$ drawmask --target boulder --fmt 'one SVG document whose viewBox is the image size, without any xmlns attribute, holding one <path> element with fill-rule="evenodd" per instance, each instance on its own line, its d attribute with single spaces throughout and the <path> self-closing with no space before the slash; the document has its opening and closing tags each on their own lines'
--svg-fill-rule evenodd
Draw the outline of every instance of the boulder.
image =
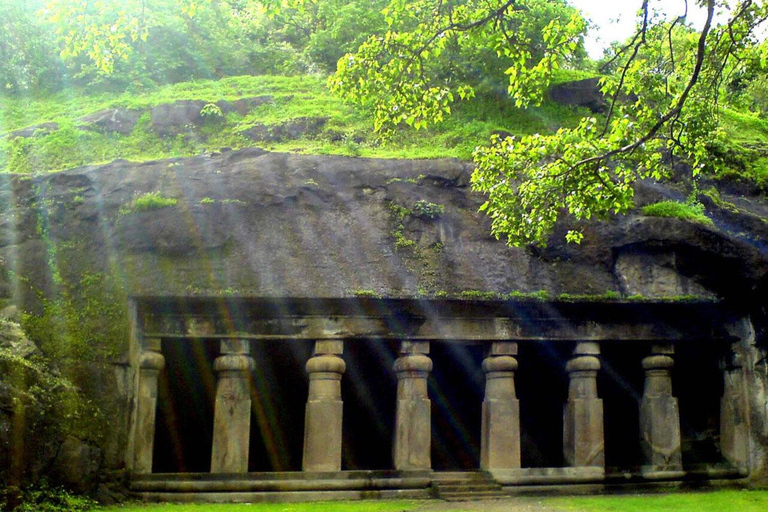
<svg viewBox="0 0 768 512">
<path fill-rule="evenodd" d="M 556 85 L 550 88 L 549 93 L 550 99 L 557 102 L 565 105 L 583 107 L 589 108 L 594 113 L 601 112 L 607 107 L 607 103 L 600 89 L 599 78 L 595 77 Z"/>
<path fill-rule="evenodd" d="M 90 492 L 96 485 L 101 467 L 102 453 L 98 447 L 94 446 L 72 436 L 68 436 L 61 444 L 56 457 L 52 462 L 50 476 L 51 480 L 79 493 Z"/>
<path fill-rule="evenodd" d="M 19 324 L 13 321 L 2 318 L 0 318 L 0 349 L 7 349 L 13 356 L 26 359 L 32 356 L 41 354 L 38 348 L 26 335 Z"/>
<path fill-rule="evenodd" d="M 325 117 L 301 117 L 276 125 L 269 126 L 259 123 L 247 129 L 240 132 L 240 134 L 254 141 L 269 142 L 280 142 L 286 140 L 294 140 L 303 137 L 315 137 L 320 133 L 329 119 Z"/>
<path fill-rule="evenodd" d="M 106 109 L 85 116 L 80 118 L 78 128 L 84 130 L 89 130 L 104 133 L 117 133 L 123 135 L 129 135 L 133 130 L 136 125 L 138 120 L 142 113 L 140 110 L 124 109 L 118 108 L 116 109 Z"/>
<path fill-rule="evenodd" d="M 209 103 L 201 100 L 180 100 L 173 103 L 161 104 L 156 106 L 151 109 L 151 124 L 152 128 L 159 137 L 164 138 L 176 136 L 176 135 L 189 132 L 196 127 L 202 126 L 204 118 L 200 111 Z"/>
<path fill-rule="evenodd" d="M 22 129 L 10 132 L 5 135 L 6 139 L 12 140 L 18 138 L 30 138 L 34 136 L 42 136 L 50 134 L 50 133 L 59 129 L 58 123 L 52 122 L 48 122 L 35 125 Z"/>
<path fill-rule="evenodd" d="M 223 115 L 234 111 L 243 116 L 260 105 L 272 102 L 272 96 L 258 96 L 230 101 L 222 100 L 211 102 L 200 100 L 181 100 L 171 103 L 157 105 L 151 109 L 151 125 L 157 135 L 164 138 L 192 132 L 214 119 L 210 116 L 205 116 L 201 112 L 206 105 L 212 104 L 219 108 Z"/>
</svg>

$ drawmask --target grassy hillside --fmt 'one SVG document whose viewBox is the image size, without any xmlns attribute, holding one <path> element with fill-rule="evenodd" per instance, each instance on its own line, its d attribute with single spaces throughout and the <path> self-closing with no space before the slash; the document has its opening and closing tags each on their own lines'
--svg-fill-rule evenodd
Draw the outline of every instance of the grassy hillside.
<svg viewBox="0 0 768 512">
<path fill-rule="evenodd" d="M 0 172 L 23 173 L 46 173 L 88 164 L 105 163 L 119 158 L 137 161 L 195 155 L 225 147 L 234 149 L 257 146 L 276 151 L 392 158 L 428 158 L 451 157 L 470 159 L 474 147 L 487 142 L 493 132 L 502 131 L 516 135 L 551 132 L 560 127 L 576 125 L 580 116 L 590 114 L 586 109 L 575 109 L 550 102 L 523 110 L 514 108 L 504 93 L 480 93 L 474 100 L 454 104 L 454 114 L 443 123 L 427 130 L 404 129 L 387 141 L 374 132 L 366 112 L 351 107 L 328 93 L 322 76 L 241 76 L 212 81 L 198 81 L 175 84 L 137 93 L 91 94 L 85 90 L 69 90 L 46 96 L 0 96 Z M 723 110 L 724 145 L 715 149 L 726 156 L 730 166 L 717 177 L 724 180 L 745 182 L 764 193 L 768 188 L 768 122 L 751 113 Z M 227 113 L 225 122 L 203 127 L 192 137 L 183 135 L 162 139 L 151 129 L 149 108 L 179 100 L 228 101 L 269 94 L 274 100 L 245 114 Z M 80 117 L 105 109 L 118 107 L 144 110 L 135 128 L 129 135 L 105 134 L 78 128 Z M 279 126 L 297 118 L 327 118 L 319 133 L 279 142 L 251 141 L 241 133 L 255 125 Z M 57 130 L 27 138 L 11 138 L 2 134 L 52 121 L 60 126 Z M 558 83 L 585 77 L 583 72 L 562 72 L 553 80 Z"/>
<path fill-rule="evenodd" d="M 429 130 L 405 130 L 385 142 L 374 132 L 365 112 L 354 109 L 327 92 L 324 77 L 241 76 L 214 81 L 198 81 L 171 85 L 142 93 L 104 94 L 89 94 L 85 91 L 69 91 L 42 97 L 0 97 L 0 134 L 48 122 L 59 123 L 59 129 L 49 134 L 11 140 L 7 137 L 0 138 L 0 171 L 19 173 L 49 172 L 92 163 L 101 163 L 121 158 L 135 161 L 194 155 L 224 147 L 239 148 L 256 145 L 272 150 L 311 153 L 403 158 L 470 157 L 475 145 L 487 142 L 492 131 L 501 130 L 519 135 L 546 132 L 575 123 L 584 112 L 552 103 L 524 110 L 515 109 L 504 95 L 481 95 L 470 102 L 455 105 L 455 115 L 439 126 Z M 104 109 L 117 107 L 143 109 L 178 100 L 229 100 L 271 94 L 273 102 L 256 108 L 244 116 L 229 112 L 223 126 L 203 127 L 200 137 L 159 138 L 151 129 L 149 112 L 145 110 L 131 135 L 104 134 L 77 128 L 79 117 Z M 321 132 L 315 136 L 280 142 L 255 143 L 240 133 L 255 124 L 276 125 L 302 117 L 328 117 Z"/>
</svg>

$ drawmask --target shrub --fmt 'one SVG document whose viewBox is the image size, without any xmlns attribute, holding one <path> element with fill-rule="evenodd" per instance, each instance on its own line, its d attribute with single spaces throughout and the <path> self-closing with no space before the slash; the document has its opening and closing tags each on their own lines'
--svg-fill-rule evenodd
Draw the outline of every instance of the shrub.
<svg viewBox="0 0 768 512">
<path fill-rule="evenodd" d="M 418 200 L 415 204 L 413 208 L 413 214 L 418 217 L 432 219 L 438 218 L 440 216 L 444 213 L 445 209 L 443 205 L 428 202 L 423 200 Z"/>
</svg>

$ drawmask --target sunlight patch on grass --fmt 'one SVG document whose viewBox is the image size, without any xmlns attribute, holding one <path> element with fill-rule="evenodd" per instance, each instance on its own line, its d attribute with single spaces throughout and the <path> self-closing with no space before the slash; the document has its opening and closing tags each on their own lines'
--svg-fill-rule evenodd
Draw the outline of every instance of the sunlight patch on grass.
<svg viewBox="0 0 768 512">
<path fill-rule="evenodd" d="M 543 504 L 567 511 L 582 512 L 703 512 L 764 512 L 768 507 L 768 491 L 728 490 L 698 493 L 680 493 L 657 495 L 603 496 L 583 497 L 553 498 L 544 500 Z"/>
</svg>

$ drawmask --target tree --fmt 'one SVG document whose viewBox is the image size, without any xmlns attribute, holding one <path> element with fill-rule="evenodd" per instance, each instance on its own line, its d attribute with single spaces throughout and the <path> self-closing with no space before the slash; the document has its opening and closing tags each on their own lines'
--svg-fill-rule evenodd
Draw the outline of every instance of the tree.
<svg viewBox="0 0 768 512">
<path fill-rule="evenodd" d="M 59 61 L 54 40 L 36 18 L 35 13 L 41 6 L 37 0 L 8 0 L 0 3 L 0 17 L 3 21 L 3 29 L 0 33 L 0 88 L 6 92 L 17 93 L 31 89 L 47 88 L 55 89 L 60 77 Z"/>
<path fill-rule="evenodd" d="M 489 197 L 482 208 L 492 217 L 492 232 L 512 245 L 545 244 L 557 221 L 567 216 L 579 220 L 628 212 L 633 206 L 633 183 L 639 179 L 662 179 L 666 174 L 665 158 L 681 158 L 691 165 L 693 177 L 720 164 L 708 150 L 722 136 L 717 128 L 718 106 L 726 91 L 725 83 L 743 67 L 744 57 L 758 45 L 756 30 L 768 16 L 768 6 L 751 0 L 728 1 L 696 0 L 708 12 L 705 24 L 697 31 L 686 25 L 688 0 L 678 1 L 679 15 L 669 16 L 653 8 L 651 0 L 641 0 L 636 33 L 618 48 L 607 63 L 617 71 L 602 78 L 602 89 L 610 103 L 603 118 L 585 117 L 575 129 L 562 129 L 552 135 L 534 135 L 519 139 L 494 137 L 488 146 L 476 149 L 472 186 Z M 403 123 L 419 128 L 443 119 L 455 100 L 473 95 L 473 83 L 440 73 L 440 60 L 451 43 L 467 49 L 482 47 L 494 49 L 509 80 L 508 93 L 518 106 L 540 101 L 552 71 L 576 53 L 585 25 L 578 14 L 567 14 L 567 7 L 560 2 L 540 0 L 392 0 L 387 11 L 388 30 L 384 35 L 371 37 L 356 53 L 342 57 L 330 87 L 347 99 L 371 106 L 377 130 L 393 129 Z M 554 15 L 550 10 L 543 27 L 533 28 L 533 18 L 554 5 L 560 6 Z M 583 235 L 575 228 L 565 238 L 579 243 Z M 541 45 L 534 51 L 532 33 L 541 33 Z"/>
</svg>

